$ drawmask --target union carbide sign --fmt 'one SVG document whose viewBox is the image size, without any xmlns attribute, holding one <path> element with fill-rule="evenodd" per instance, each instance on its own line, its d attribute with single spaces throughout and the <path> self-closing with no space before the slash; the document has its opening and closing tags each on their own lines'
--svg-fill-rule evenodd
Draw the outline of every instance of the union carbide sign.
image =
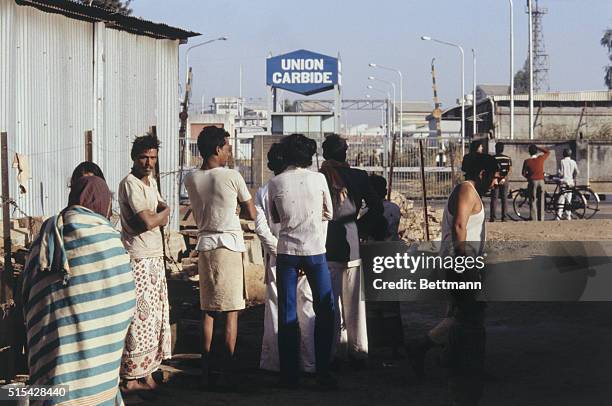
<svg viewBox="0 0 612 406">
<path fill-rule="evenodd" d="M 267 85 L 273 87 L 305 95 L 309 95 L 332 89 L 338 82 L 338 59 L 325 55 L 320 54 L 305 50 L 298 50 L 293 52 L 273 57 L 267 59 Z"/>
</svg>

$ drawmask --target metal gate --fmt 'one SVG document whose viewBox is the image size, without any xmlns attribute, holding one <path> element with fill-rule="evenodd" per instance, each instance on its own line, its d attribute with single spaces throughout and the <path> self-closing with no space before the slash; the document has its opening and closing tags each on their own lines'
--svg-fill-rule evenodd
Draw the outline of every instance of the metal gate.
<svg viewBox="0 0 612 406">
<path fill-rule="evenodd" d="M 458 135 L 452 134 L 447 134 L 440 137 L 431 137 L 426 133 L 415 133 L 396 141 L 392 189 L 403 194 L 408 198 L 415 199 L 422 197 L 419 140 L 423 140 L 423 151 L 425 175 L 425 184 L 428 198 L 447 198 L 461 173 L 460 168 L 464 145 Z M 370 173 L 376 173 L 389 179 L 392 146 L 386 136 L 347 136 L 349 147 L 347 160 L 350 165 L 364 170 Z"/>
</svg>

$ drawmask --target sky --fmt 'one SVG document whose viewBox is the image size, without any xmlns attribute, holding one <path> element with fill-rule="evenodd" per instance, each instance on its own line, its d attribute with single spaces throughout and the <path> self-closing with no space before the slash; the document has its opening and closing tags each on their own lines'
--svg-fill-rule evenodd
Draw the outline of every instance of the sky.
<svg viewBox="0 0 612 406">
<path fill-rule="evenodd" d="M 227 35 L 228 40 L 215 42 L 190 51 L 189 62 L 193 69 L 193 103 L 200 103 L 202 96 L 208 104 L 213 96 L 238 96 L 240 65 L 243 70 L 243 97 L 266 98 L 265 58 L 270 52 L 274 55 L 304 49 L 333 56 L 341 55 L 342 67 L 343 99 L 365 98 L 367 92 L 380 99 L 385 96 L 367 89 L 370 74 L 386 80 L 399 82 L 396 73 L 368 67 L 371 62 L 400 69 L 404 77 L 404 101 L 432 101 L 431 58 L 436 58 L 436 80 L 443 107 L 449 108 L 461 94 L 460 56 L 458 49 L 419 39 L 424 35 L 462 45 L 465 50 L 465 79 L 466 93 L 472 89 L 472 47 L 477 51 L 477 84 L 510 84 L 509 25 L 509 0 L 395 0 L 362 1 L 312 0 L 299 2 L 292 0 L 219 0 L 215 1 L 191 0 L 134 0 L 131 4 L 134 16 L 199 32 L 201 36 L 190 39 L 188 44 L 180 47 L 180 79 L 184 78 L 184 52 L 188 46 L 209 39 Z M 551 91 L 604 90 L 603 68 L 608 62 L 606 49 L 598 43 L 605 29 L 612 28 L 612 0 L 540 0 L 540 6 L 549 9 L 542 21 L 546 51 L 549 55 L 549 83 Z M 514 0 L 515 71 L 521 69 L 527 55 L 528 20 L 525 11 L 526 0 Z M 354 124 L 379 121 L 380 113 L 364 114 L 350 113 L 347 118 Z M 332 99 L 334 93 L 326 92 L 310 97 Z M 306 97 L 284 92 L 282 96 L 291 99 Z M 377 83 L 375 87 L 384 88 L 385 84 Z"/>
</svg>

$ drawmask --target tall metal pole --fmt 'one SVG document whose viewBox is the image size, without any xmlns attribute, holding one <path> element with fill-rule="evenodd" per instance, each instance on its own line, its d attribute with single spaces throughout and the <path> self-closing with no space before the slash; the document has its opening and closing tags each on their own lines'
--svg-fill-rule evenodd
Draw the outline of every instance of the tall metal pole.
<svg viewBox="0 0 612 406">
<path fill-rule="evenodd" d="M 385 80 L 377 78 L 373 76 L 369 76 L 368 79 L 374 81 L 378 81 L 386 84 L 391 86 L 393 91 L 393 102 L 392 119 L 393 123 L 392 128 L 392 134 L 395 134 L 396 130 L 397 113 L 396 108 L 396 104 L 397 100 L 396 95 L 396 88 L 395 83 Z"/>
<path fill-rule="evenodd" d="M 399 122 L 400 128 L 399 134 L 400 140 L 400 145 L 403 145 L 403 76 L 400 70 L 396 70 L 399 75 L 400 81 L 399 79 L 400 89 L 400 107 L 399 111 L 400 119 L 400 124 Z M 401 149 L 400 152 L 401 154 Z"/>
<path fill-rule="evenodd" d="M 532 0 L 528 0 L 528 13 L 529 21 L 528 25 L 529 29 L 529 43 L 528 47 L 529 49 L 528 53 L 529 59 L 529 138 L 530 140 L 534 139 L 534 120 L 533 89 L 533 29 Z"/>
<path fill-rule="evenodd" d="M 513 5 L 513 0 L 509 0 L 510 8 L 510 139 L 514 139 L 514 28 Z"/>
<path fill-rule="evenodd" d="M 465 89 L 464 58 L 464 50 L 460 45 L 453 43 L 432 38 L 428 36 L 421 36 L 421 39 L 427 41 L 433 41 L 442 44 L 458 48 L 461 54 L 461 122 L 461 135 L 462 149 L 465 153 L 465 98 Z"/>
<path fill-rule="evenodd" d="M 3 303 L 12 298 L 12 293 L 13 272 L 11 262 L 11 244 L 10 209 L 9 180 L 8 159 L 7 132 L 1 132 L 0 139 L 1 148 L 0 152 L 1 168 L 2 190 L 2 216 L 3 234 L 4 264 L 2 274 L 0 274 L 0 303 Z"/>
<path fill-rule="evenodd" d="M 369 63 L 369 67 L 380 68 L 386 70 L 392 71 L 396 72 L 399 76 L 400 96 L 400 106 L 399 115 L 400 113 L 399 124 L 400 128 L 399 131 L 400 139 L 400 143 L 402 143 L 403 135 L 403 79 L 403 75 L 401 70 L 394 68 L 374 63 Z"/>
<path fill-rule="evenodd" d="M 472 48 L 473 60 L 473 93 L 472 98 L 473 120 L 473 129 L 472 134 L 475 135 L 477 134 L 477 123 L 476 118 L 477 120 L 476 110 L 477 106 L 476 99 L 476 55 L 475 50 L 476 49 Z"/>
<path fill-rule="evenodd" d="M 424 159 L 423 144 L 423 140 L 419 138 L 420 166 L 421 178 L 422 194 L 423 198 L 422 200 L 423 204 L 424 226 L 425 235 L 426 241 L 430 241 L 429 222 L 428 218 L 427 195 L 427 190 L 425 178 Z"/>
<path fill-rule="evenodd" d="M 464 51 L 461 46 L 457 45 L 458 49 L 460 50 L 461 56 L 461 76 L 462 80 L 461 85 L 461 126 L 462 146 L 464 152 L 465 150 L 465 62 Z"/>
</svg>

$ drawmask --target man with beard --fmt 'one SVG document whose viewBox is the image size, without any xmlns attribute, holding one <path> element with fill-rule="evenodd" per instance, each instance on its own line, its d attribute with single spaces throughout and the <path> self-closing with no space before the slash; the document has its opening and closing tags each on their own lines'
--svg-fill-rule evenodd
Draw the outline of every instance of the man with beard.
<svg viewBox="0 0 612 406">
<path fill-rule="evenodd" d="M 126 382 L 126 392 L 154 390 L 158 386 L 152 376 L 163 360 L 171 358 L 171 344 L 168 297 L 163 254 L 163 240 L 159 227 L 167 224 L 169 216 L 169 208 L 160 196 L 153 173 L 158 158 L 159 142 L 156 136 L 148 134 L 134 139 L 131 156 L 134 163 L 130 174 L 120 182 L 118 193 L 122 231 L 121 237 L 124 245 L 129 254 L 136 284 L 137 310 L 128 331 L 121 367 L 121 376 Z"/>
</svg>

